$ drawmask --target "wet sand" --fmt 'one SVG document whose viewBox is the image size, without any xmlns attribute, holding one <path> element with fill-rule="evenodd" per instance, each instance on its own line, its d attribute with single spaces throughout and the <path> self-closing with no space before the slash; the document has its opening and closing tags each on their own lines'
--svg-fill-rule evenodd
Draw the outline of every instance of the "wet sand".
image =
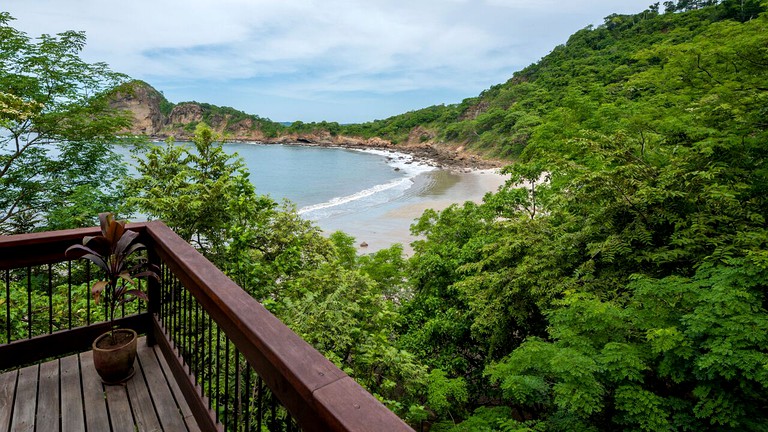
<svg viewBox="0 0 768 432">
<path fill-rule="evenodd" d="M 371 253 L 391 246 L 396 243 L 402 244 L 406 255 L 410 256 L 413 252 L 410 243 L 416 239 L 410 232 L 410 226 L 428 209 L 442 210 L 453 204 L 461 204 L 467 201 L 481 202 L 484 195 L 489 192 L 494 192 L 504 183 L 508 176 L 498 174 L 496 170 L 479 170 L 467 172 L 458 172 L 451 170 L 436 169 L 432 171 L 418 175 L 410 189 L 400 198 L 365 211 L 328 218 L 318 221 L 321 228 L 328 233 L 341 230 L 355 237 L 359 253 Z M 368 243 L 367 247 L 358 246 L 363 242 Z"/>
</svg>

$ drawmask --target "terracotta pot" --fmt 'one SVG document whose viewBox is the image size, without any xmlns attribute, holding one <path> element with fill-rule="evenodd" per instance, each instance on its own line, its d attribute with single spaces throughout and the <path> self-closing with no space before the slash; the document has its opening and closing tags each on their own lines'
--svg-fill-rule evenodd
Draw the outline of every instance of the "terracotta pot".
<svg viewBox="0 0 768 432">
<path fill-rule="evenodd" d="M 122 383 L 130 379 L 134 374 L 134 363 L 137 351 L 137 341 L 138 337 L 135 331 L 128 329 L 117 329 L 113 331 L 118 344 L 111 344 L 111 331 L 103 334 L 94 341 L 92 346 L 93 350 L 93 361 L 97 372 L 100 376 L 105 384 L 117 384 Z"/>
</svg>

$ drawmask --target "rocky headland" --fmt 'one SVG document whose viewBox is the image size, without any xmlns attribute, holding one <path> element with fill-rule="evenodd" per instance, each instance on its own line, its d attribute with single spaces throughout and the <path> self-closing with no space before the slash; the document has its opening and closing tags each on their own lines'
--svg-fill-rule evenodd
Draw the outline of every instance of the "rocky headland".
<svg viewBox="0 0 768 432">
<path fill-rule="evenodd" d="M 310 145 L 359 149 L 382 149 L 410 154 L 417 160 L 444 168 L 464 170 L 496 168 L 505 165 L 504 161 L 486 159 L 467 151 L 462 146 L 436 142 L 432 133 L 419 127 L 413 128 L 406 141 L 395 143 L 379 138 L 365 138 L 332 133 L 328 129 L 314 128 L 308 132 L 295 133 L 281 124 L 230 108 L 195 102 L 171 103 L 159 92 L 148 84 L 141 81 L 131 81 L 115 89 L 109 97 L 112 108 L 127 111 L 133 119 L 132 127 L 124 132 L 131 135 L 141 135 L 156 140 L 162 140 L 172 136 L 177 140 L 190 140 L 198 123 L 204 122 L 229 141 L 292 145 Z"/>
</svg>

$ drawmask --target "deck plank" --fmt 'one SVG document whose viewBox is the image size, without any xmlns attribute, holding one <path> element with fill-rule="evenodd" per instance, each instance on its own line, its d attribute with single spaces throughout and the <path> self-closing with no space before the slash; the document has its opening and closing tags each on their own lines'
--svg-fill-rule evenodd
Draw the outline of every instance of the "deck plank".
<svg viewBox="0 0 768 432">
<path fill-rule="evenodd" d="M 14 412 L 12 421 L 11 430 L 15 432 L 34 432 L 34 425 L 36 406 L 38 372 L 39 368 L 37 364 L 20 369 L 18 377 L 17 386 L 16 398 L 14 406 Z"/>
<path fill-rule="evenodd" d="M 61 392 L 62 396 L 61 401 L 61 431 L 85 431 L 85 422 L 83 410 L 83 399 L 82 395 L 79 365 L 79 357 L 75 355 L 60 359 L 60 374 Z"/>
<path fill-rule="evenodd" d="M 16 370 L 0 374 L 0 431 L 8 431 L 12 420 L 11 417 L 13 409 L 14 397 L 16 390 L 16 381 L 18 373 Z"/>
<path fill-rule="evenodd" d="M 112 432 L 133 432 L 137 429 L 134 426 L 134 420 L 125 385 L 104 385 L 105 392 L 112 428 Z"/>
<path fill-rule="evenodd" d="M 184 396 L 177 382 L 171 377 L 168 384 L 179 406 L 179 408 L 189 431 L 190 432 L 200 432 L 201 430 L 190 407 L 186 401 Z M 166 374 L 171 374 L 171 370 L 162 352 L 156 347 L 154 351 L 162 371 L 166 371 Z"/>
<path fill-rule="evenodd" d="M 104 386 L 93 366 L 92 351 L 0 374 L 0 432 L 52 431 L 79 432 L 92 431 L 131 432 L 181 432 L 185 431 L 196 432 L 200 430 L 170 371 L 165 372 L 160 368 L 168 366 L 157 352 L 157 348 L 147 347 L 143 338 L 139 342 L 139 360 L 136 364 L 136 375 L 124 386 Z"/>
<path fill-rule="evenodd" d="M 161 415 L 160 420 L 165 431 L 186 431 L 187 427 L 182 419 L 183 414 L 180 410 L 169 387 L 165 377 L 160 369 L 160 365 L 153 349 L 140 349 L 138 353 L 139 359 L 146 375 L 146 380 L 151 394 L 158 412 L 163 413 L 174 413 L 178 415 Z"/>
<path fill-rule="evenodd" d="M 54 431 L 59 429 L 60 408 L 59 397 L 59 360 L 53 360 L 40 365 L 38 388 L 38 398 L 35 429 L 39 431 Z"/>
<path fill-rule="evenodd" d="M 154 407 L 153 402 L 148 389 L 143 370 L 144 364 L 141 368 L 137 362 L 135 375 L 127 384 L 127 389 L 137 428 L 140 431 L 154 432 L 162 430 L 159 420 Z M 142 343 L 138 345 L 138 350 L 151 349 Z"/>
<path fill-rule="evenodd" d="M 92 352 L 88 351 L 80 354 L 80 367 L 82 383 L 83 398 L 86 409 L 85 413 L 87 430 L 92 431 L 110 431 L 110 426 L 106 405 L 106 396 L 100 378 L 94 368 L 93 361 Z"/>
</svg>

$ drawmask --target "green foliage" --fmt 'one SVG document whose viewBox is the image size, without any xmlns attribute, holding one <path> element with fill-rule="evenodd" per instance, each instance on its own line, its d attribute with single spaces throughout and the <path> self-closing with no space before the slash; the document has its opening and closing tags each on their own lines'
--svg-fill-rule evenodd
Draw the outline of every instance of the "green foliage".
<svg viewBox="0 0 768 432">
<path fill-rule="evenodd" d="M 486 197 L 484 203 L 425 213 L 413 228 L 425 239 L 415 243 L 409 271 L 415 294 L 401 309 L 400 343 L 428 365 L 466 382 L 469 397 L 450 406 L 453 421 L 436 425 L 447 430 L 537 428 L 561 430 L 766 430 L 766 264 L 768 202 L 763 192 L 768 185 L 766 104 L 768 17 L 763 13 L 745 22 L 723 14 L 728 3 L 707 7 L 673 6 L 682 13 L 660 15 L 653 9 L 636 16 L 610 16 L 603 26 L 581 30 L 541 61 L 465 104 L 462 119 L 447 129 L 457 137 L 509 137 L 523 118 L 533 115 L 518 162 L 505 171 L 512 176 L 505 189 Z M 490 421 L 481 406 L 509 408 L 505 415 Z"/>
<path fill-rule="evenodd" d="M 343 252 L 311 268 L 306 268 L 297 275 L 284 281 L 278 288 L 279 296 L 265 303 L 280 319 L 393 410 L 409 420 L 416 420 L 424 417 L 421 398 L 426 382 L 426 369 L 412 354 L 396 346 L 393 341 L 398 314 L 395 303 L 388 300 L 383 294 L 383 287 L 364 273 L 354 269 L 357 265 L 350 261 L 350 256 L 338 247 L 332 248 Z M 351 237 L 338 233 L 332 236 L 337 243 L 350 244 Z"/>
<path fill-rule="evenodd" d="M 202 123 L 209 125 L 220 126 L 225 133 L 231 131 L 237 127 L 245 127 L 252 130 L 261 130 L 268 137 L 274 137 L 285 129 L 280 123 L 274 122 L 267 118 L 263 118 L 257 115 L 252 115 L 228 106 L 218 106 L 206 103 L 191 102 L 198 105 L 202 110 Z M 198 122 L 191 122 L 183 126 L 186 132 L 194 132 Z"/>
<path fill-rule="evenodd" d="M 427 402 L 431 409 L 442 415 L 444 415 L 454 404 L 467 402 L 468 396 L 465 381 L 461 378 L 447 378 L 445 372 L 439 369 L 434 369 L 428 374 Z"/>
<path fill-rule="evenodd" d="M 742 430 L 754 430 L 767 421 L 763 408 L 768 400 L 768 356 L 763 349 L 768 342 L 768 315 L 761 305 L 768 275 L 744 259 L 734 259 L 725 264 L 705 265 L 691 278 L 672 276 L 660 279 L 637 277 L 626 287 L 631 294 L 622 300 L 602 301 L 590 295 L 568 294 L 550 314 L 552 342 L 530 339 L 501 362 L 488 368 L 488 374 L 504 391 L 505 397 L 519 404 L 551 412 L 551 424 L 557 428 L 558 418 L 576 417 L 604 428 L 612 424 L 639 430 L 689 429 L 700 430 L 712 426 Z"/>
<path fill-rule="evenodd" d="M 72 227 L 93 224 L 93 219 L 85 219 L 80 216 L 89 209 L 83 207 L 82 195 L 90 195 L 109 208 L 117 208 L 115 189 L 117 181 L 124 172 L 119 157 L 109 150 L 116 133 L 129 125 L 130 120 L 123 114 L 110 109 L 104 92 L 124 80 L 124 76 L 112 72 L 102 63 L 88 64 L 78 57 L 85 44 L 84 33 L 69 31 L 53 36 L 43 34 L 35 41 L 9 25 L 13 18 L 3 11 L 0 15 L 0 123 L 0 233 L 22 232 L 47 228 L 47 220 L 57 227 Z M 75 218 L 64 219 L 74 212 Z"/>
<path fill-rule="evenodd" d="M 193 141 L 194 147 L 176 145 L 170 142 L 163 146 L 153 146 L 148 149 L 145 156 L 136 163 L 140 177 L 126 180 L 131 196 L 128 204 L 137 206 L 140 212 L 153 218 L 160 218 L 186 240 L 191 242 L 211 260 L 223 267 L 229 262 L 226 257 L 229 250 L 242 243 L 229 241 L 235 236 L 249 235 L 238 230 L 260 223 L 263 219 L 261 211 L 270 212 L 276 205 L 269 197 L 258 197 L 248 179 L 248 174 L 241 159 L 225 153 L 212 130 L 203 123 L 197 126 Z"/>
</svg>

